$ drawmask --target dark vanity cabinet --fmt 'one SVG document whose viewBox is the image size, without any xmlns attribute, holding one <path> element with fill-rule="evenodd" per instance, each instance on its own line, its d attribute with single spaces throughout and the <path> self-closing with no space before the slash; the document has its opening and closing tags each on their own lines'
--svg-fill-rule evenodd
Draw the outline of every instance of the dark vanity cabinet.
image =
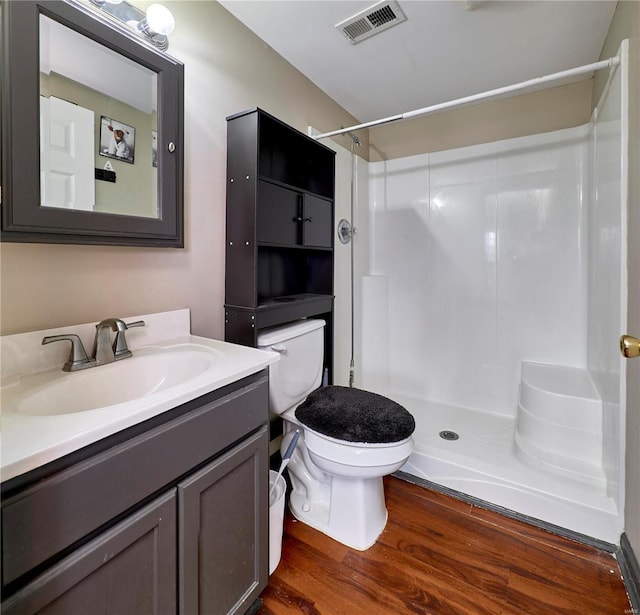
<svg viewBox="0 0 640 615">
<path fill-rule="evenodd" d="M 254 347 L 260 329 L 283 324 L 305 317 L 316 317 L 326 320 L 325 363 L 331 375 L 333 305 L 335 152 L 260 109 L 252 109 L 227 118 L 227 193 L 226 228 L 225 340 Z"/>
<path fill-rule="evenodd" d="M 209 615 L 244 614 L 268 583 L 267 425 L 268 380 L 264 371 L 200 398 L 2 485 L 2 615 L 33 614 Z"/>
</svg>

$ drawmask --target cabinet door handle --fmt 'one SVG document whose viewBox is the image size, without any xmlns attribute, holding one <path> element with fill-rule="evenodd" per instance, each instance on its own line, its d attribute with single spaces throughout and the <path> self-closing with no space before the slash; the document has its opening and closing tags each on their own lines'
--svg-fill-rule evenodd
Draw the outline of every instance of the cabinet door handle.
<svg viewBox="0 0 640 615">
<path fill-rule="evenodd" d="M 303 222 L 312 222 L 312 217 L 308 217 L 303 219 Z"/>
</svg>

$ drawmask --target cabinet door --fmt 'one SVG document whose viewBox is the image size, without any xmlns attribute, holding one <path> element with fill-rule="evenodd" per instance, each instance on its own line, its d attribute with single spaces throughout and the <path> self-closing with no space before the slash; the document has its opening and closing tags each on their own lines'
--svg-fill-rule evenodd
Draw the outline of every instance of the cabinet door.
<svg viewBox="0 0 640 615">
<path fill-rule="evenodd" d="M 332 217 L 332 202 L 318 198 L 309 194 L 305 194 L 303 198 L 302 218 L 303 220 L 302 241 L 303 245 L 311 247 L 332 247 L 332 228 L 333 224 Z"/>
<path fill-rule="evenodd" d="M 3 615 L 30 615 L 36 613 L 46 615 L 110 615 L 118 614 L 165 615 L 176 612 L 176 498 L 174 490 L 161 497 L 116 525 L 47 571 L 1 605 Z"/>
<path fill-rule="evenodd" d="M 266 182 L 260 180 L 258 188 L 257 217 L 257 242 L 284 245 L 296 245 L 299 241 L 299 211 L 300 193 L 289 189 Z"/>
<path fill-rule="evenodd" d="M 268 443 L 267 428 L 263 427 L 255 434 L 178 485 L 179 535 L 180 564 L 178 577 L 180 590 L 179 611 L 180 615 L 219 615 L 231 613 L 245 613 L 266 586 L 268 578 Z"/>
</svg>

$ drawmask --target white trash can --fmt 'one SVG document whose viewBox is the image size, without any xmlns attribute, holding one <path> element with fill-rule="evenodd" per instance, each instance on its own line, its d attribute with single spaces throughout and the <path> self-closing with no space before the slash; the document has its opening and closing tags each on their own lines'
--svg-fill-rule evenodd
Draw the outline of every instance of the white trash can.
<svg viewBox="0 0 640 615">
<path fill-rule="evenodd" d="M 269 492 L 276 481 L 276 487 L 271 494 L 269 504 L 269 576 L 273 573 L 277 567 L 280 561 L 282 548 L 282 544 L 286 482 L 283 476 L 278 476 L 277 471 L 269 470 Z"/>
</svg>

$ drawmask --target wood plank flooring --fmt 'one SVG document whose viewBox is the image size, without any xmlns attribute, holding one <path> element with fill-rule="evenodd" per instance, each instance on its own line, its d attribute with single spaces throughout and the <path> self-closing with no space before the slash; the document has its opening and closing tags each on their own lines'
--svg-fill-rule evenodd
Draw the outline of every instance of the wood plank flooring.
<svg viewBox="0 0 640 615">
<path fill-rule="evenodd" d="M 286 515 L 282 559 L 262 595 L 263 603 L 258 615 L 281 615 L 299 613 L 318 615 L 440 614 L 577 615 L 627 615 L 632 613 L 616 559 L 612 554 L 560 537 L 538 528 L 393 477 L 386 477 L 385 489 L 390 521 L 374 547 L 362 552 L 350 549 Z"/>
</svg>

